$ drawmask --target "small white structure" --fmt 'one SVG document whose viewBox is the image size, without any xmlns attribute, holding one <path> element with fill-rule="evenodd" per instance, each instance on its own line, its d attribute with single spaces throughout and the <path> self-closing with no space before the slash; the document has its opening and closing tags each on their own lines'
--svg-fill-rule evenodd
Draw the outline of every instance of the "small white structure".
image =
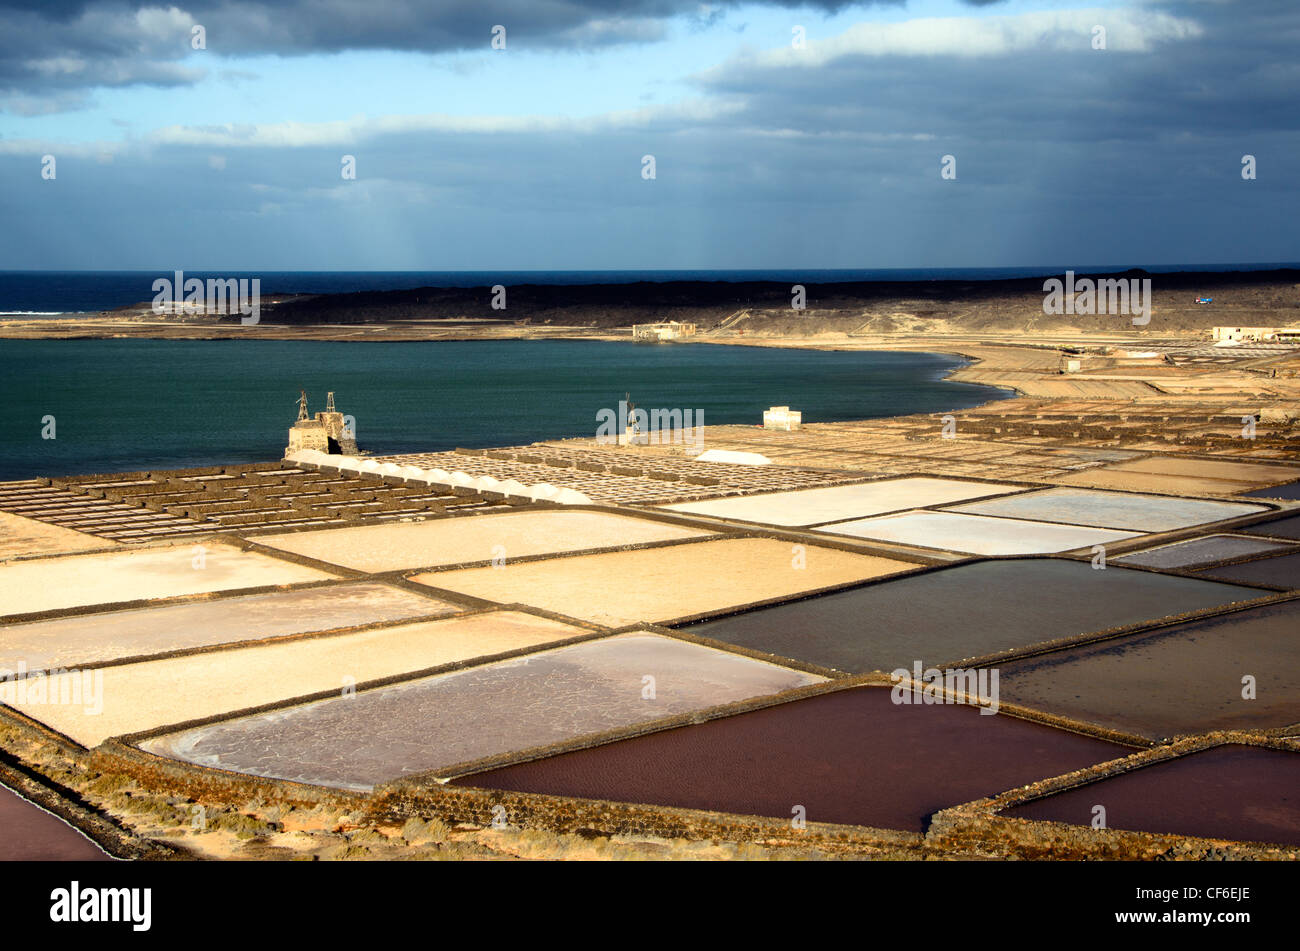
<svg viewBox="0 0 1300 951">
<path fill-rule="evenodd" d="M 696 324 L 676 321 L 666 321 L 648 324 L 637 324 L 633 326 L 633 338 L 637 340 L 649 340 L 664 342 L 695 335 L 698 330 Z"/>
<path fill-rule="evenodd" d="M 790 410 L 789 406 L 775 406 L 764 412 L 763 417 L 763 425 L 765 429 L 771 429 L 789 431 L 798 430 L 801 426 L 801 412 Z"/>
<path fill-rule="evenodd" d="M 1211 331 L 1212 339 L 1217 342 L 1268 342 L 1291 343 L 1300 342 L 1300 328 L 1292 327 L 1238 327 L 1216 326 Z"/>
</svg>

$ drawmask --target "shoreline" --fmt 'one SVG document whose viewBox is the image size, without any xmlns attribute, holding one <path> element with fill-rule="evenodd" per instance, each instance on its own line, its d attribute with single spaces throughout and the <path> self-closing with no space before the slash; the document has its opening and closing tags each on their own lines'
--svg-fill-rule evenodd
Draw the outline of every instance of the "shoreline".
<svg viewBox="0 0 1300 951">
<path fill-rule="evenodd" d="M 1097 309 L 1081 302 L 1080 313 L 1047 306 L 1047 283 L 1041 277 L 831 281 L 821 282 L 682 280 L 587 284 L 516 284 L 485 286 L 425 286 L 393 290 L 304 292 L 278 276 L 285 286 L 257 294 L 257 323 L 245 325 L 219 293 L 197 303 L 202 312 L 178 315 L 157 313 L 153 299 L 97 311 L 13 311 L 0 320 L 0 338 L 144 338 L 217 339 L 248 336 L 256 339 L 385 340 L 540 338 L 627 333 L 633 324 L 675 320 L 696 325 L 700 338 L 866 336 L 881 334 L 999 335 L 1008 340 L 1027 334 L 1117 335 L 1132 342 L 1207 333 L 1211 326 L 1294 326 L 1300 268 L 1272 268 L 1252 271 L 1148 271 L 1140 269 L 1075 272 L 1075 285 L 1106 279 L 1125 292 Z M 1142 313 L 1146 320 L 1135 326 L 1118 313 Z"/>
</svg>

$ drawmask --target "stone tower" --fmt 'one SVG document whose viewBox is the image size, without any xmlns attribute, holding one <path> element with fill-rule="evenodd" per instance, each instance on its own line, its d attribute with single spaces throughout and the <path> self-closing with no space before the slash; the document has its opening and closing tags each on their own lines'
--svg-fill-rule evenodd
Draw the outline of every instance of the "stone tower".
<svg viewBox="0 0 1300 951">
<path fill-rule="evenodd" d="M 346 417 L 335 409 L 334 393 L 330 391 L 327 396 L 327 405 L 325 411 L 317 414 L 316 419 L 320 421 L 324 427 L 330 447 L 325 451 L 350 455 L 358 453 L 354 432 L 346 426 Z"/>
<path fill-rule="evenodd" d="M 301 450 L 313 449 L 323 452 L 329 452 L 329 441 L 325 425 L 318 419 L 309 419 L 307 407 L 307 399 L 305 391 L 301 391 L 298 403 L 299 408 L 297 420 L 289 431 L 288 445 L 285 451 L 286 456 Z"/>
<path fill-rule="evenodd" d="M 316 413 L 314 419 L 308 415 L 306 391 L 301 391 L 298 402 L 299 410 L 297 421 L 289 430 L 289 441 L 285 452 L 286 456 L 299 450 L 312 449 L 330 454 L 358 455 L 359 451 L 356 442 L 354 429 L 348 426 L 349 418 L 336 410 L 333 391 L 328 393 L 325 411 Z"/>
</svg>

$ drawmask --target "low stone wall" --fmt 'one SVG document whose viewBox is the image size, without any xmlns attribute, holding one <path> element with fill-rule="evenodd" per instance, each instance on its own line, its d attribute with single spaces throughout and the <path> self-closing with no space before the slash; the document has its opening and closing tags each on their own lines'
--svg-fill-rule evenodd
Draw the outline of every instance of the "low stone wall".
<svg viewBox="0 0 1300 951">
<path fill-rule="evenodd" d="M 742 816 L 694 810 L 446 786 L 388 786 L 376 792 L 370 810 L 384 821 L 399 824 L 411 818 L 437 817 L 446 822 L 521 829 L 538 829 L 550 832 L 616 836 L 644 836 L 673 839 L 749 842 L 771 848 L 791 848 L 897 859 L 922 859 L 923 841 L 920 835 L 901 831 L 809 822 L 802 830 L 795 829 L 790 820 Z"/>
<path fill-rule="evenodd" d="M 1240 744 L 1287 750 L 1300 754 L 1300 738 L 1262 733 L 1223 731 L 1184 739 L 1118 760 L 1038 782 L 1022 788 L 943 810 L 935 815 L 925 840 L 928 851 L 976 853 L 992 858 L 1072 860 L 1300 860 L 1300 848 L 1181 835 L 1108 829 L 1010 817 L 999 814 L 1010 807 L 1195 752 L 1226 744 Z"/>
</svg>

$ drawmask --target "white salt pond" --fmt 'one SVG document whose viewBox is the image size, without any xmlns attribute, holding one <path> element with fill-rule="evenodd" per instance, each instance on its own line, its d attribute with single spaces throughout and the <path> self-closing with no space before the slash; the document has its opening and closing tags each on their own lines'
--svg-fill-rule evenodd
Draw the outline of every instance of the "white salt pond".
<svg viewBox="0 0 1300 951">
<path fill-rule="evenodd" d="M 851 485 L 847 485 L 673 504 L 663 507 L 672 511 L 781 526 L 806 526 L 909 509 L 921 508 L 988 496 L 1020 491 L 1017 487 L 994 483 L 983 483 L 923 477 L 914 477 Z"/>
<path fill-rule="evenodd" d="M 1164 532 L 1265 511 L 1267 506 L 1233 502 L 1225 502 L 1070 488 L 1052 488 L 1009 497 L 953 506 L 948 511 L 1118 529 L 1128 529 L 1140 532 Z"/>
<path fill-rule="evenodd" d="M 1056 553 L 1136 537 L 1139 533 L 1007 518 L 998 518 L 948 512 L 914 511 L 822 527 L 822 532 L 978 555 L 1007 555 Z"/>
</svg>

